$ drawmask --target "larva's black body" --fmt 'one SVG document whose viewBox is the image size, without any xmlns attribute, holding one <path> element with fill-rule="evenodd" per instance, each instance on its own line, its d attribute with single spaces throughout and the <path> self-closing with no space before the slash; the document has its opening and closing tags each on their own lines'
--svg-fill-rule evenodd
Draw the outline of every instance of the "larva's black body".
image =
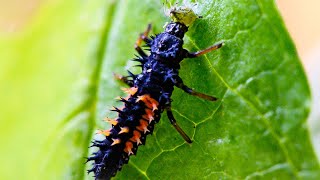
<svg viewBox="0 0 320 180">
<path fill-rule="evenodd" d="M 109 179 L 115 175 L 117 171 L 121 169 L 124 164 L 128 163 L 129 155 L 136 154 L 139 144 L 145 144 L 147 134 L 152 134 L 154 126 L 160 119 L 161 113 L 166 109 L 170 121 L 187 142 L 191 143 L 190 139 L 176 123 L 171 111 L 171 96 L 175 85 L 188 93 L 205 99 L 214 101 L 216 98 L 196 92 L 184 85 L 179 75 L 180 63 L 183 59 L 188 57 L 192 58 L 205 53 L 210 50 L 220 48 L 221 44 L 213 46 L 206 50 L 196 53 L 190 53 L 183 48 L 183 37 L 189 28 L 185 25 L 177 22 L 171 22 L 166 27 L 165 32 L 157 35 L 151 39 L 147 38 L 147 32 L 139 38 L 143 40 L 150 49 L 150 54 L 146 55 L 139 47 L 139 42 L 136 48 L 140 56 L 135 61 L 141 62 L 142 73 L 137 75 L 130 74 L 129 78 L 127 77 L 117 77 L 121 80 L 128 84 L 131 88 L 124 90 L 130 95 L 126 98 L 121 98 L 120 101 L 124 102 L 124 107 L 121 109 L 116 108 L 112 111 L 118 111 L 118 118 L 114 120 L 109 119 L 105 120 L 113 124 L 110 130 L 101 131 L 100 133 L 106 135 L 105 139 L 101 141 L 95 140 L 92 146 L 98 147 L 98 151 L 88 158 L 88 161 L 93 161 L 93 167 L 87 172 L 94 172 L 96 179 Z"/>
</svg>

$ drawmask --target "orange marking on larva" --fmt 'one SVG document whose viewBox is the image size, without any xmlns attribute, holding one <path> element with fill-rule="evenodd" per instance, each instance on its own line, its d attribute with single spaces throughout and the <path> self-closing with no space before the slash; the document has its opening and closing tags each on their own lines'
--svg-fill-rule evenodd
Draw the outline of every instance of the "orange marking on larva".
<svg viewBox="0 0 320 180">
<path fill-rule="evenodd" d="M 114 119 L 108 118 L 104 118 L 104 121 L 109 123 L 115 126 L 116 125 L 118 124 L 118 121 Z"/>
<path fill-rule="evenodd" d="M 153 116 L 154 114 L 155 113 L 151 111 L 153 110 L 147 109 L 145 109 L 146 114 L 149 116 L 149 115 Z"/>
<path fill-rule="evenodd" d="M 119 139 L 112 139 L 113 141 L 114 142 L 110 145 L 112 146 L 120 143 L 122 141 Z"/>
<path fill-rule="evenodd" d="M 142 144 L 142 143 L 139 137 L 137 140 L 137 145 Z"/>
<path fill-rule="evenodd" d="M 140 100 L 144 101 L 145 97 L 145 95 L 141 95 L 143 96 L 137 96 L 136 102 L 139 102 Z"/>
<path fill-rule="evenodd" d="M 146 95 L 138 96 L 138 98 L 139 96 L 141 100 L 146 103 L 150 97 L 150 95 L 148 94 L 144 94 Z"/>
<path fill-rule="evenodd" d="M 141 141 L 140 138 L 136 139 L 133 137 L 129 139 L 131 142 L 136 142 L 137 144 L 138 145 L 143 143 Z"/>
<path fill-rule="evenodd" d="M 144 132 L 144 134 L 147 132 L 149 132 L 148 128 L 147 130 L 148 122 L 142 119 L 140 121 L 140 126 L 135 127 L 140 131 Z"/>
<path fill-rule="evenodd" d="M 134 153 L 132 152 L 133 144 L 129 141 L 125 143 L 126 146 L 124 150 L 127 154 L 128 153 L 129 156 Z"/>
<path fill-rule="evenodd" d="M 118 134 L 127 133 L 129 132 L 129 128 L 127 127 L 120 127 L 121 130 L 120 131 Z"/>
<path fill-rule="evenodd" d="M 145 104 L 150 105 L 149 99 L 151 98 L 149 94 L 148 94 L 141 96 L 141 99 Z"/>
<path fill-rule="evenodd" d="M 152 103 L 148 100 L 151 99 L 152 99 L 149 94 L 144 94 L 146 95 L 138 96 L 138 97 L 136 101 L 137 102 L 141 100 L 142 101 L 147 104 L 148 104 Z"/>
<path fill-rule="evenodd" d="M 138 91 L 138 88 L 134 87 L 130 87 L 132 88 L 121 88 L 124 92 L 128 94 L 133 95 Z"/>
<path fill-rule="evenodd" d="M 141 100 L 142 101 L 143 101 L 148 108 L 152 109 L 152 111 L 157 110 L 158 108 L 159 103 L 155 99 L 151 98 L 149 94 L 145 94 L 147 95 L 138 96 L 137 100 L 136 100 L 137 102 Z"/>
<path fill-rule="evenodd" d="M 149 109 L 145 109 L 146 115 L 149 120 L 149 124 L 153 119 L 154 121 L 154 115 L 153 111 L 152 111 Z"/>
<path fill-rule="evenodd" d="M 147 101 L 143 101 L 146 107 L 147 105 L 147 108 L 152 109 L 153 108 L 152 104 L 151 104 Z"/>
<path fill-rule="evenodd" d="M 150 116 L 149 116 L 145 114 L 146 115 L 142 115 L 142 118 L 148 120 L 149 122 L 150 123 L 153 119 L 154 121 L 154 117 Z"/>
<path fill-rule="evenodd" d="M 139 131 L 135 130 L 133 132 L 133 137 L 132 137 L 135 141 L 133 142 L 137 142 L 137 145 L 142 144 L 141 139 L 140 141 L 141 133 Z"/>
<path fill-rule="evenodd" d="M 152 107 L 152 111 L 158 110 L 158 108 L 156 104 L 152 104 L 153 108 Z"/>
<path fill-rule="evenodd" d="M 137 87 L 131 87 L 130 90 L 131 93 L 129 94 L 133 95 L 137 93 L 138 89 Z"/>
<path fill-rule="evenodd" d="M 154 110 L 154 108 L 158 109 L 157 106 L 159 105 L 158 101 L 157 101 L 149 96 L 148 99 L 148 100 L 150 103 L 150 105 L 151 103 Z"/>
<path fill-rule="evenodd" d="M 158 109 L 156 104 L 151 104 L 150 101 L 144 101 L 146 107 L 147 105 L 147 108 L 152 109 L 153 112 L 155 110 Z"/>
<path fill-rule="evenodd" d="M 107 130 L 98 130 L 97 134 L 102 134 L 106 136 L 109 136 L 111 133 L 111 129 Z"/>
<path fill-rule="evenodd" d="M 138 144 L 136 145 L 142 144 L 142 143 L 140 139 L 141 138 L 137 138 L 133 137 L 129 139 L 131 142 L 136 142 Z"/>
</svg>

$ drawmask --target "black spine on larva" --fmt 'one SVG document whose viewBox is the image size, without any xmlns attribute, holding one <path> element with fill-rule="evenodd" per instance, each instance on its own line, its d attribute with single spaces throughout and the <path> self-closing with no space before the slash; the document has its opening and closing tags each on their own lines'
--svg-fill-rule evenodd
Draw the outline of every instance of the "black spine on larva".
<svg viewBox="0 0 320 180">
<path fill-rule="evenodd" d="M 154 124 L 160 120 L 160 115 L 171 101 L 170 97 L 174 88 L 174 84 L 178 77 L 178 73 L 180 66 L 179 64 L 185 56 L 186 50 L 183 49 L 183 37 L 188 29 L 184 24 L 171 22 L 166 27 L 165 32 L 159 34 L 147 41 L 147 45 L 150 49 L 150 55 L 147 57 L 137 57 L 134 60 L 141 63 L 142 70 L 142 74 L 134 75 L 129 72 L 133 82 L 133 86 L 138 90 L 127 99 L 120 99 L 124 104 L 124 109 L 115 109 L 114 111 L 118 112 L 117 124 L 112 126 L 110 133 L 105 139 L 100 141 L 94 139 L 92 146 L 97 147 L 98 151 L 88 158 L 88 161 L 93 161 L 93 167 L 87 173 L 94 172 L 96 179 L 109 179 L 115 175 L 117 171 L 121 169 L 123 165 L 128 163 L 130 154 L 124 150 L 127 142 L 131 142 L 134 135 L 134 131 L 138 131 L 141 135 L 140 139 L 142 144 L 145 144 L 146 135 L 152 134 L 154 128 Z M 153 120 L 146 119 L 145 116 L 150 108 L 144 101 L 139 101 L 138 98 L 145 95 L 148 95 L 157 102 L 157 109 L 152 109 Z M 148 121 L 147 131 L 141 131 L 138 127 L 140 124 L 141 119 Z M 138 143 L 132 143 L 132 153 L 136 154 L 138 146 Z M 124 128 L 129 128 L 128 132 L 124 133 L 119 133 Z M 119 141 L 119 143 L 115 143 L 115 141 Z"/>
</svg>

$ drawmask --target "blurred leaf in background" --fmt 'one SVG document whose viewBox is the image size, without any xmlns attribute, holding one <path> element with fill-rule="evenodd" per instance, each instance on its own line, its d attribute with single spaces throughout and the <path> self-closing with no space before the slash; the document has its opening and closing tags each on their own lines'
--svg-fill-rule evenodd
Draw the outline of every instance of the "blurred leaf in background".
<svg viewBox="0 0 320 180">
<path fill-rule="evenodd" d="M 86 112 L 94 110 L 92 100 L 95 84 L 92 80 L 98 64 L 100 46 L 106 32 L 109 14 L 112 3 L 104 0 L 88 1 L 78 1 L 74 0 L 68 1 L 57 0 L 43 2 L 29 24 L 20 32 L 9 35 L 2 33 L 0 48 L 1 68 L 0 72 L 1 86 L 1 120 L 0 124 L 1 130 L 1 158 L 0 179 L 36 179 L 41 173 L 53 179 L 61 179 L 64 169 L 72 168 L 69 163 L 76 159 L 78 166 L 83 166 L 88 144 L 93 129 L 92 114 Z M 62 159 L 50 160 L 57 153 Z M 83 167 L 79 172 L 73 172 L 79 176 L 83 176 Z M 65 145 L 54 142 L 67 141 Z M 50 164 L 50 171 L 43 168 Z M 69 118 L 77 119 L 71 122 Z M 81 146 L 80 150 L 75 147 Z"/>
<path fill-rule="evenodd" d="M 116 177 L 120 178 L 152 179 L 171 178 L 190 179 L 202 178 L 219 179 L 294 178 L 310 179 L 320 177 L 319 166 L 310 143 L 306 121 L 309 111 L 310 96 L 308 86 L 293 44 L 285 29 L 272 1 L 240 1 L 218 0 L 213 2 L 202 0 L 194 8 L 196 12 L 204 17 L 196 22 L 191 28 L 186 38 L 186 48 L 195 51 L 209 46 L 218 41 L 224 41 L 226 45 L 220 50 L 197 59 L 187 60 L 182 63 L 181 75 L 186 84 L 202 92 L 220 97 L 221 101 L 214 103 L 188 96 L 177 89 L 173 96 L 174 114 L 181 125 L 194 140 L 192 145 L 186 144 L 170 125 L 165 116 L 157 126 L 153 136 L 148 137 L 146 146 L 140 147 L 137 156 L 132 157 L 130 161 Z M 134 64 L 127 59 L 132 58 L 134 53 L 133 45 L 139 33 L 143 31 L 148 23 L 154 24 L 153 33 L 163 32 L 162 26 L 168 20 L 164 15 L 162 1 L 150 0 L 124 0 L 68 1 L 57 0 L 44 2 L 32 22 L 21 32 L 8 37 L 2 36 L 0 44 L 1 116 L 1 160 L 0 179 L 90 179 L 92 175 L 86 176 L 84 158 L 89 154 L 88 147 L 96 129 L 109 128 L 100 120 L 108 114 L 107 108 L 118 104 L 114 101 L 115 97 L 121 95 L 120 85 L 113 80 L 112 72 L 123 73 Z"/>
</svg>

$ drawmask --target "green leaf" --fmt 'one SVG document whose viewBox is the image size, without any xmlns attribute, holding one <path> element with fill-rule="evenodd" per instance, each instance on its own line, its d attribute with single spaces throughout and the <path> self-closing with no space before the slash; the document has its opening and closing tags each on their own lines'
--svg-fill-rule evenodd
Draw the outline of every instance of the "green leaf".
<svg viewBox="0 0 320 180">
<path fill-rule="evenodd" d="M 154 134 L 148 137 L 146 146 L 140 146 L 137 155 L 130 158 L 129 164 L 124 166 L 115 179 L 217 179 L 315 179 L 320 177 L 319 163 L 313 151 L 306 122 L 310 107 L 310 94 L 307 82 L 294 46 L 272 1 L 262 0 L 239 1 L 223 0 L 210 1 L 206 0 L 199 0 L 193 10 L 204 18 L 196 20 L 185 38 L 185 48 L 194 51 L 203 49 L 217 42 L 224 41 L 225 45 L 220 49 L 195 59 L 188 59 L 182 62 L 180 74 L 186 84 L 198 91 L 219 97 L 218 102 L 209 102 L 186 94 L 177 88 L 172 96 L 174 114 L 179 124 L 193 139 L 192 145 L 186 143 L 170 124 L 165 114 L 156 126 Z M 16 64 L 7 62 L 4 67 L 12 67 L 1 73 L 8 83 L 17 76 L 19 80 L 13 80 L 14 91 L 4 87 L 1 94 L 6 94 L 5 102 L 9 102 L 4 109 L 10 112 L 0 126 L 8 128 L 0 133 L 7 134 L 6 146 L 0 152 L 6 154 L 11 151 L 10 155 L 2 160 L 1 168 L 5 179 L 92 179 L 92 174 L 86 175 L 85 157 L 94 150 L 87 150 L 96 129 L 108 129 L 108 125 L 102 122 L 103 117 L 116 115 L 106 110 L 114 106 L 121 106 L 113 98 L 123 94 L 120 90 L 121 85 L 113 80 L 112 72 L 126 74 L 126 68 L 138 72 L 138 68 L 131 68 L 134 63 L 129 61 L 135 54 L 133 45 L 139 33 L 144 31 L 149 22 L 153 25 L 153 34 L 162 32 L 164 23 L 170 20 L 164 15 L 163 1 L 146 0 L 88 1 L 60 1 L 45 4 L 38 17 L 24 34 L 13 42 L 0 42 L 1 58 L 16 59 Z M 18 175 L 14 167 L 17 163 L 22 170 Z M 22 103 L 15 99 L 17 94 L 22 94 Z M 8 121 L 12 119 L 23 119 L 13 124 Z"/>
<path fill-rule="evenodd" d="M 137 179 L 196 179 L 200 178 L 217 179 L 252 179 L 263 178 L 268 179 L 272 177 L 306 179 L 320 177 L 319 166 L 310 143 L 306 120 L 309 110 L 310 95 L 305 76 L 293 45 L 272 2 L 268 1 L 217 1 L 213 3 L 209 1 L 199 1 L 196 11 L 204 17 L 191 26 L 186 38 L 186 48 L 195 51 L 205 48 L 219 41 L 225 41 L 225 47 L 197 59 L 189 59 L 181 63 L 181 75 L 187 85 L 201 92 L 217 96 L 220 100 L 214 103 L 189 96 L 177 89 L 172 97 L 175 117 L 187 133 L 192 136 L 194 142 L 190 145 L 185 143 L 178 133 L 174 130 L 165 116 L 156 127 L 154 136 L 148 137 L 146 147 L 140 147 L 137 156 L 131 158 L 129 164 L 117 175 L 118 179 L 133 177 Z M 139 31 L 143 31 L 147 23 L 151 22 L 154 26 L 154 33 L 161 33 L 162 26 L 167 20 L 161 11 L 157 10 L 162 8 L 161 4 L 153 4 L 149 1 L 138 5 L 133 1 L 120 1 L 115 10 L 115 22 L 111 28 L 103 65 L 98 98 L 98 120 L 105 116 L 104 108 L 116 104 L 111 99 L 120 94 L 112 90 L 120 88 L 115 84 L 109 85 L 112 78 L 110 71 L 123 72 L 131 63 L 126 61 L 135 52 L 127 44 L 134 41 Z"/>
</svg>

